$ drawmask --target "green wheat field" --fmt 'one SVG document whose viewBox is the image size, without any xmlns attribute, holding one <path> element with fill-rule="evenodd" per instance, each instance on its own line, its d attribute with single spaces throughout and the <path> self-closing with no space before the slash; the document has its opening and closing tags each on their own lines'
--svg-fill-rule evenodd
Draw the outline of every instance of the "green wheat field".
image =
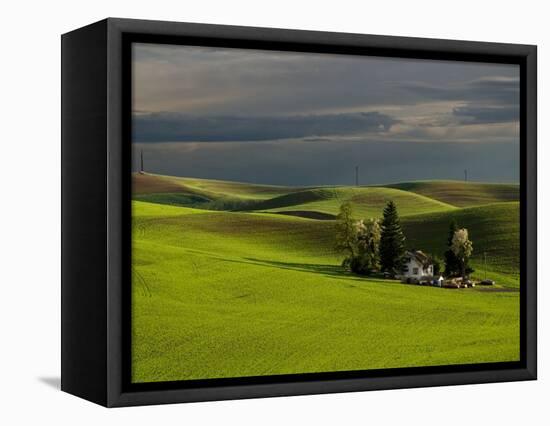
<svg viewBox="0 0 550 426">
<path fill-rule="evenodd" d="M 454 181 L 425 181 L 376 186 L 344 187 L 286 187 L 145 174 L 133 174 L 132 325 L 132 382 L 149 382 L 458 364 L 519 360 L 519 185 L 466 183 Z M 443 256 L 449 223 L 453 217 L 461 227 L 467 227 L 475 248 L 471 263 L 476 271 L 473 277 L 494 279 L 498 285 L 491 288 L 447 289 L 402 284 L 397 281 L 361 277 L 345 271 L 341 266 L 343 255 L 335 251 L 335 217 L 342 202 L 351 201 L 358 219 L 380 217 L 386 201 L 396 202 L 408 246 Z"/>
</svg>

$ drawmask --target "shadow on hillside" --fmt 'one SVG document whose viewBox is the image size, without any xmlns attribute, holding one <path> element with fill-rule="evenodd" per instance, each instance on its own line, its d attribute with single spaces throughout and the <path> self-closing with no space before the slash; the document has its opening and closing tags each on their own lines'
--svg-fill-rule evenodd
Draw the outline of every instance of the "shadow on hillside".
<svg viewBox="0 0 550 426">
<path fill-rule="evenodd" d="M 346 276 L 354 277 L 346 273 L 346 272 L 342 267 L 337 265 L 317 264 L 296 263 L 290 262 L 273 261 L 251 258 L 245 258 L 253 262 L 267 265 L 277 267 L 281 269 L 295 270 L 305 272 L 309 272 L 320 273 L 325 275 L 342 277 L 340 276 Z"/>
<path fill-rule="evenodd" d="M 297 263 L 277 261 L 271 261 L 263 259 L 249 258 L 245 258 L 245 260 L 235 260 L 223 259 L 226 261 L 237 263 L 242 263 L 263 266 L 275 267 L 281 269 L 313 273 L 319 274 L 330 277 L 344 278 L 349 280 L 360 281 L 364 280 L 364 278 L 346 271 L 341 266 L 337 265 L 317 264 Z"/>
</svg>

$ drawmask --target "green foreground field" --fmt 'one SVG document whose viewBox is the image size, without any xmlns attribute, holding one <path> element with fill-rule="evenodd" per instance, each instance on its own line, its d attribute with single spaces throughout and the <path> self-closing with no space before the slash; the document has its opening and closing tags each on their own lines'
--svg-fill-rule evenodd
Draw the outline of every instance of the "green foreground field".
<svg viewBox="0 0 550 426">
<path fill-rule="evenodd" d="M 511 199 L 490 204 L 475 202 L 462 207 L 397 188 L 289 188 L 137 174 L 134 178 L 133 225 L 132 381 L 143 382 L 353 370 L 519 360 L 519 208 L 517 200 Z M 478 274 L 484 275 L 481 251 L 486 251 L 488 275 L 500 284 L 497 289 L 450 290 L 401 284 L 395 281 L 360 277 L 345 272 L 339 265 L 343 257 L 334 251 L 334 221 L 298 217 L 305 212 L 335 213 L 338 205 L 347 198 L 353 202 L 360 217 L 379 216 L 386 199 L 396 200 L 409 243 L 417 248 L 438 253 L 444 249 L 448 224 L 451 217 L 470 230 L 476 252 L 473 262 Z M 221 212 L 223 205 L 235 207 Z"/>
</svg>

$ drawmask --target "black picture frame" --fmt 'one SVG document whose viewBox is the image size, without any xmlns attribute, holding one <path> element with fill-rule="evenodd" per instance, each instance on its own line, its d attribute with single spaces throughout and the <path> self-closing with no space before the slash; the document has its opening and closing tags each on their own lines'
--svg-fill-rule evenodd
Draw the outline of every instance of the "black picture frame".
<svg viewBox="0 0 550 426">
<path fill-rule="evenodd" d="M 527 380 L 537 379 L 537 283 L 536 279 L 537 253 L 536 191 L 537 107 L 537 46 L 397 37 L 122 19 L 110 18 L 62 35 L 62 390 L 107 407 L 262 397 Z M 518 64 L 520 68 L 520 163 L 521 223 L 520 344 L 521 358 L 520 362 L 405 368 L 382 370 L 137 384 L 130 383 L 130 217 L 131 165 L 130 44 L 144 42 L 377 56 Z"/>
</svg>

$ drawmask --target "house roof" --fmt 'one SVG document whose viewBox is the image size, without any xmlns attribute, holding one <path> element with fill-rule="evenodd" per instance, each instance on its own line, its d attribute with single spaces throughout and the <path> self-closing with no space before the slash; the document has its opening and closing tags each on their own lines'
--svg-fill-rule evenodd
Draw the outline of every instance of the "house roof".
<svg viewBox="0 0 550 426">
<path fill-rule="evenodd" d="M 430 264 L 430 257 L 420 250 L 416 250 L 412 251 L 408 251 L 406 252 L 406 256 L 410 259 L 414 259 L 419 263 L 424 266 L 429 266 Z"/>
</svg>

